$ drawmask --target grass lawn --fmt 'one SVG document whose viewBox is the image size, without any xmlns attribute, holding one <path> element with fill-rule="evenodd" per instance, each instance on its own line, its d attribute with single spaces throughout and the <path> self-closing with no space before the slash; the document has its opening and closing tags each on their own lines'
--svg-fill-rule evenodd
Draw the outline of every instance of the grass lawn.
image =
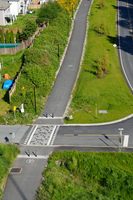
<svg viewBox="0 0 133 200">
<path fill-rule="evenodd" d="M 34 9 L 35 13 L 31 13 L 31 14 L 26 13 L 25 15 L 18 15 L 17 17 L 17 21 L 16 19 L 12 25 L 6 25 L 5 28 L 24 28 L 25 26 L 25 22 L 29 19 L 33 19 L 35 21 L 37 17 L 38 11 L 40 9 Z"/>
<path fill-rule="evenodd" d="M 0 144 L 0 154 L 3 154 L 1 155 L 0 156 L 0 200 L 3 194 L 4 189 L 7 177 L 9 173 L 9 169 L 12 165 L 14 161 L 17 156 L 18 152 L 19 154 L 19 149 L 17 148 L 18 147 L 10 144 L 8 145 Z"/>
<path fill-rule="evenodd" d="M 2 66 L 1 75 L 0 92 L 0 115 L 6 115 L 8 110 L 10 110 L 11 106 L 10 107 L 9 101 L 8 90 L 4 89 L 5 90 L 2 90 L 2 86 L 5 81 L 4 76 L 5 73 L 9 74 L 10 78 L 10 79 L 14 79 L 17 73 L 19 72 L 22 65 L 22 59 L 23 51 L 22 51 L 17 54 L 12 56 L 13 55 L 0 55 L 0 60 L 2 64 L 3 62 Z"/>
<path fill-rule="evenodd" d="M 133 199 L 133 154 L 131 153 L 110 152 L 110 153 L 104 152 L 106 153 L 84 152 L 76 152 L 69 151 L 67 152 L 60 152 L 53 154 L 50 158 L 48 162 L 48 166 L 42 175 L 44 179 L 38 191 L 37 200 L 42 200 L 46 199 L 58 200 L 62 199 L 65 200 L 97 200 L 95 199 L 104 200 L 129 200 Z"/>
<path fill-rule="evenodd" d="M 111 121 L 119 119 L 127 116 L 133 113 L 133 97 L 131 93 L 121 72 L 118 54 L 117 49 L 113 47 L 113 44 L 117 44 L 117 35 L 116 16 L 117 12 L 116 5 L 116 0 L 111 0 L 105 1 L 105 7 L 101 8 L 99 7 L 100 3 L 100 0 L 94 0 L 91 9 L 89 16 L 89 28 L 87 36 L 87 40 L 86 49 L 82 66 L 79 79 L 78 79 L 75 91 L 73 93 L 73 98 L 70 107 L 69 111 L 69 115 L 73 115 L 73 120 L 64 121 L 67 123 L 94 123 Z M 103 62 L 104 55 L 106 55 L 108 63 L 109 63 L 108 68 L 109 73 L 103 74 L 106 75 L 100 78 L 97 77 L 98 61 Z M 98 110 L 107 110 L 107 114 L 100 114 Z M 96 105 L 97 107 L 97 115 L 96 112 Z"/>
</svg>

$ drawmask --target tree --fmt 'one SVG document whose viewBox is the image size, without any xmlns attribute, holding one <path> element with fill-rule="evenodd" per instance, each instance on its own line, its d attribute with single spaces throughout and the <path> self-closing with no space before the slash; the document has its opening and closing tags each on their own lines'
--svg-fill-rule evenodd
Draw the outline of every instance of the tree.
<svg viewBox="0 0 133 200">
<path fill-rule="evenodd" d="M 1 43 L 5 43 L 3 30 L 1 30 Z"/>
<path fill-rule="evenodd" d="M 47 4 L 43 4 L 41 7 L 39 12 L 38 15 L 36 22 L 39 24 L 44 22 L 48 22 L 53 19 L 57 17 L 59 12 L 60 12 L 61 8 L 60 4 L 58 4 L 55 0 L 54 2 L 50 1 L 49 0 Z"/>
<path fill-rule="evenodd" d="M 25 26 L 21 35 L 22 40 L 27 40 L 29 36 L 30 38 L 35 32 L 37 28 L 36 22 L 30 19 L 28 21 L 27 19 Z"/>
<path fill-rule="evenodd" d="M 19 30 L 18 28 L 16 38 L 16 42 L 19 43 L 21 42 L 21 35 Z"/>
<path fill-rule="evenodd" d="M 11 29 L 10 36 L 10 43 L 15 43 L 14 38 L 14 34 L 12 30 Z"/>
<path fill-rule="evenodd" d="M 10 43 L 10 39 L 8 29 L 6 32 L 5 43 Z"/>
</svg>

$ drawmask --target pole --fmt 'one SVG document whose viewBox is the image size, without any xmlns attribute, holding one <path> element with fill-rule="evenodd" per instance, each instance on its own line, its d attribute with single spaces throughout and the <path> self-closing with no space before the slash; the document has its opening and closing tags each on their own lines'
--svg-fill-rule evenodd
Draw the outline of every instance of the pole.
<svg viewBox="0 0 133 200">
<path fill-rule="evenodd" d="M 61 44 L 58 44 L 58 61 L 59 59 L 59 45 Z"/>
<path fill-rule="evenodd" d="M 35 112 L 37 115 L 36 104 L 36 94 L 35 90 L 36 86 L 34 86 L 34 96 L 35 108 Z"/>
<path fill-rule="evenodd" d="M 96 109 L 95 116 L 97 119 L 97 105 L 96 103 Z"/>
</svg>

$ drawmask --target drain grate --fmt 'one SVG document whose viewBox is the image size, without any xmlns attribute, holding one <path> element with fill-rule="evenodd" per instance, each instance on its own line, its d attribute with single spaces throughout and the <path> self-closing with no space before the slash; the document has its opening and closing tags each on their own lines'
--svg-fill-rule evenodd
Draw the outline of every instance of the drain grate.
<svg viewBox="0 0 133 200">
<path fill-rule="evenodd" d="M 11 168 L 10 173 L 16 173 L 14 174 L 21 173 L 22 169 L 23 168 Z"/>
</svg>

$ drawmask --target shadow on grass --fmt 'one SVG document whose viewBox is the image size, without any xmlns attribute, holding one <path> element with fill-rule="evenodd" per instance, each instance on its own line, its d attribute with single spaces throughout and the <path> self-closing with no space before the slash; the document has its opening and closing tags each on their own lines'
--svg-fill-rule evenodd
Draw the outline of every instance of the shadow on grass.
<svg viewBox="0 0 133 200">
<path fill-rule="evenodd" d="M 113 44 L 117 44 L 117 37 L 109 36 L 107 36 L 108 41 Z"/>
<path fill-rule="evenodd" d="M 7 88 L 7 90 L 3 98 L 2 98 L 5 102 L 10 103 L 9 100 L 9 90 Z"/>
</svg>

